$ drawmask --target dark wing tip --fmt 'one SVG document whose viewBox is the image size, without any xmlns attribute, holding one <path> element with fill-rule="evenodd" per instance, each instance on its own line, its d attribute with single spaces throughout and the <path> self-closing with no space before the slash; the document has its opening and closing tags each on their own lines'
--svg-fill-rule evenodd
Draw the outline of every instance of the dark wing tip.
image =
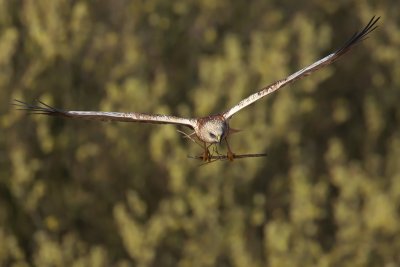
<svg viewBox="0 0 400 267">
<path fill-rule="evenodd" d="M 347 52 L 350 48 L 364 40 L 368 38 L 367 36 L 379 26 L 375 24 L 379 21 L 380 17 L 373 16 L 368 23 L 361 31 L 354 33 L 354 35 L 339 49 L 334 53 L 337 54 L 342 54 Z"/>
<path fill-rule="evenodd" d="M 17 110 L 22 110 L 27 112 L 30 114 L 39 114 L 53 116 L 61 115 L 62 116 L 68 116 L 66 112 L 55 108 L 50 106 L 39 100 L 37 101 L 38 103 L 37 105 L 33 105 L 23 101 L 16 99 L 15 98 L 13 104 L 11 105 L 15 106 Z"/>
</svg>

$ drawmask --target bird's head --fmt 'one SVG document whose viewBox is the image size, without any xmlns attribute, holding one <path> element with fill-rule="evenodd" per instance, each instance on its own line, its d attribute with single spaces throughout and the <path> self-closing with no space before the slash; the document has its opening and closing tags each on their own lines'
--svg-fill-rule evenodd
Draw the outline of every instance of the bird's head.
<svg viewBox="0 0 400 267">
<path fill-rule="evenodd" d="M 225 121 L 217 120 L 210 120 L 206 122 L 205 122 L 202 128 L 202 136 L 205 142 L 210 143 L 220 143 L 226 135 L 228 131 L 228 126 L 226 122 Z"/>
</svg>

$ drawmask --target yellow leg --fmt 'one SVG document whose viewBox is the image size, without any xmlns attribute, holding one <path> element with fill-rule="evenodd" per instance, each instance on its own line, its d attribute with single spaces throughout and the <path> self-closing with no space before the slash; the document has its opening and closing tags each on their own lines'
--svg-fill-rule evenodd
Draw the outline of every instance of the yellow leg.
<svg viewBox="0 0 400 267">
<path fill-rule="evenodd" d="M 235 157 L 235 155 L 231 150 L 229 144 L 227 140 L 227 138 L 225 138 L 225 139 L 227 146 L 228 151 L 227 153 L 227 157 L 229 161 L 233 161 Z"/>
<path fill-rule="evenodd" d="M 208 148 L 207 144 L 204 141 L 204 145 L 203 160 L 205 162 L 210 162 L 211 160 L 211 155 Z"/>
</svg>

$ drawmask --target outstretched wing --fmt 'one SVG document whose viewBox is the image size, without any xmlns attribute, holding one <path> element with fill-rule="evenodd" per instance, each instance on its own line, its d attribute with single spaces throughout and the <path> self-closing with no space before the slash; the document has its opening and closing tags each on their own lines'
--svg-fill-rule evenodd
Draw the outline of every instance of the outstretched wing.
<svg viewBox="0 0 400 267">
<path fill-rule="evenodd" d="M 284 86 L 294 81 L 310 74 L 319 69 L 332 63 L 347 52 L 349 51 L 356 45 L 365 39 L 367 35 L 377 28 L 376 24 L 380 17 L 375 18 L 375 15 L 365 27 L 362 31 L 356 33 L 340 48 L 334 52 L 329 55 L 310 65 L 300 70 L 286 78 L 278 81 L 266 87 L 244 99 L 236 105 L 224 113 L 223 112 L 224 119 L 229 119 L 233 115 L 245 107 L 249 105 Z"/>
<path fill-rule="evenodd" d="M 86 119 L 91 120 L 110 121 L 133 122 L 151 123 L 158 124 L 169 124 L 184 125 L 189 127 L 194 128 L 195 123 L 195 119 L 183 118 L 179 117 L 155 114 L 148 114 L 131 112 L 127 113 L 115 112 L 87 111 L 67 111 L 55 108 L 48 105 L 40 101 L 38 105 L 31 105 L 22 101 L 18 100 L 14 100 L 13 105 L 17 106 L 19 110 L 23 110 L 27 111 L 31 114 L 40 114 L 52 116 L 56 116 L 69 118 Z"/>
</svg>

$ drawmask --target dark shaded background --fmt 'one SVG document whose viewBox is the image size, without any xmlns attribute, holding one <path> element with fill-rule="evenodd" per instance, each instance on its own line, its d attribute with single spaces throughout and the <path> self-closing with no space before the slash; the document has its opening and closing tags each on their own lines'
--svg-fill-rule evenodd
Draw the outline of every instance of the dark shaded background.
<svg viewBox="0 0 400 267">
<path fill-rule="evenodd" d="M 110 1 L 26 0 L 13 1 L 1 0 L 0 8 L 0 266 L 353 266 L 400 266 L 400 233 L 399 214 L 400 192 L 400 7 L 398 1 L 271 1 L 196 1 L 132 0 Z M 286 76 L 331 52 L 367 23 L 373 15 L 381 16 L 380 27 L 364 42 L 337 63 L 262 100 L 238 113 L 231 121 L 231 126 L 245 130 L 231 138 L 231 145 L 237 153 L 267 152 L 268 158 L 239 160 L 232 163 L 219 162 L 200 167 L 199 163 L 185 156 L 200 154 L 202 150 L 176 132 L 176 127 L 133 124 L 78 121 L 25 115 L 10 105 L 14 98 L 34 102 L 37 98 L 57 107 L 75 110 L 136 111 L 194 117 L 223 111 L 263 86 Z"/>
</svg>

